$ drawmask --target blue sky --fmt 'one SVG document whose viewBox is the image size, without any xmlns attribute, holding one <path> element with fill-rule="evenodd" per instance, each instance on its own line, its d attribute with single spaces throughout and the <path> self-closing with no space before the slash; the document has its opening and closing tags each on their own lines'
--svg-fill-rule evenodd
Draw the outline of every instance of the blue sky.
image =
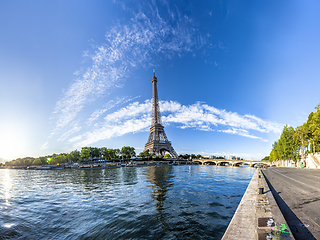
<svg viewBox="0 0 320 240">
<path fill-rule="evenodd" d="M 306 121 L 308 115 L 319 102 L 320 72 L 319 64 L 320 52 L 320 3 L 316 1 L 133 1 L 33 1 L 5 0 L 0 2 L 0 85 L 0 160 L 29 156 L 35 157 L 55 153 L 68 152 L 86 146 L 117 148 L 128 145 L 135 147 L 137 153 L 142 151 L 147 140 L 151 121 L 152 69 L 156 71 L 162 119 L 168 137 L 178 154 L 191 153 L 206 155 L 227 155 L 231 154 L 249 159 L 260 159 L 270 152 L 272 143 L 277 140 L 285 123 L 295 127 Z"/>
</svg>

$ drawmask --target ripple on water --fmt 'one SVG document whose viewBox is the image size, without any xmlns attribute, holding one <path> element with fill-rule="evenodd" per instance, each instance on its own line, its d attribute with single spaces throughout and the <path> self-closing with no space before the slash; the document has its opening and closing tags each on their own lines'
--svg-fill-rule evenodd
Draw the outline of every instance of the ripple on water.
<svg viewBox="0 0 320 240">
<path fill-rule="evenodd" d="M 3 224 L 0 228 L 0 239 L 12 239 L 20 237 L 21 235 L 17 230 L 15 224 L 11 223 L 5 223 L 7 224 Z"/>
<path fill-rule="evenodd" d="M 227 168 L 211 166 L 149 166 L 151 167 L 92 170 L 32 171 L 12 170 L 0 175 L 0 205 L 6 205 L 1 207 L 0 216 L 0 239 L 194 239 L 203 238 L 220 239 L 233 215 L 253 174 L 254 169 Z M 10 184 L 5 184 L 4 174 L 10 180 Z"/>
</svg>

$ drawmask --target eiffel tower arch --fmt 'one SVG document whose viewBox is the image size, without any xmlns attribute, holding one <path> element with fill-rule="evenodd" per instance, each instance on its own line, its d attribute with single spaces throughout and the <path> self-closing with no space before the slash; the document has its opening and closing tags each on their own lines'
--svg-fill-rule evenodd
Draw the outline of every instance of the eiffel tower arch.
<svg viewBox="0 0 320 240">
<path fill-rule="evenodd" d="M 171 143 L 168 139 L 164 130 L 164 126 L 162 125 L 160 111 L 158 98 L 157 83 L 157 79 L 155 76 L 155 71 L 153 71 L 153 75 L 152 82 L 153 87 L 152 110 L 152 118 L 149 137 L 147 142 L 145 145 L 144 151 L 145 151 L 149 150 L 149 154 L 150 153 L 158 155 L 164 155 L 165 152 L 168 152 L 172 157 L 177 158 L 178 156 L 171 144 Z"/>
</svg>

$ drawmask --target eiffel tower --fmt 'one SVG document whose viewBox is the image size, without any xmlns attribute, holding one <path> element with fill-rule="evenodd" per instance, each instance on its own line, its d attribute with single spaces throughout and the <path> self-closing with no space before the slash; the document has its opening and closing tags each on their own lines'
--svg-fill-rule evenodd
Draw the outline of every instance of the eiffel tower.
<svg viewBox="0 0 320 240">
<path fill-rule="evenodd" d="M 172 157 L 177 158 L 178 156 L 171 144 L 171 143 L 168 139 L 164 130 L 164 126 L 162 125 L 159 105 L 158 98 L 157 83 L 157 79 L 155 76 L 155 72 L 153 68 L 153 76 L 152 81 L 153 87 L 152 110 L 152 120 L 151 124 L 149 137 L 147 142 L 145 145 L 144 151 L 145 151 L 149 150 L 149 154 L 150 153 L 158 155 L 162 155 L 166 152 L 168 152 Z"/>
</svg>

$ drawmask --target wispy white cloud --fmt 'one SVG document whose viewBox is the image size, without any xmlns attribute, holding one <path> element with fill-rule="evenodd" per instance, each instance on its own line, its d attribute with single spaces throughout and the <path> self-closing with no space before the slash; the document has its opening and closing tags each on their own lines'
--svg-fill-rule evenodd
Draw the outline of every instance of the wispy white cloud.
<svg viewBox="0 0 320 240">
<path fill-rule="evenodd" d="M 266 142 L 268 140 L 256 135 L 256 133 L 265 134 L 270 132 L 277 133 L 281 132 L 282 125 L 262 119 L 252 115 L 241 115 L 235 112 L 229 112 L 225 110 L 221 110 L 200 102 L 190 105 L 181 105 L 180 103 L 172 101 L 161 101 L 160 106 L 162 114 L 162 120 L 164 124 L 184 129 L 188 128 L 203 131 L 214 131 L 237 135 L 249 138 L 260 140 Z M 144 131 L 148 131 L 151 123 L 151 111 L 152 105 L 150 99 L 142 103 L 136 102 L 131 103 L 127 106 L 105 116 L 103 121 L 93 129 L 81 135 L 75 137 L 69 140 L 77 148 L 95 143 L 99 141 L 124 135 L 130 133 L 134 133 Z"/>
<path fill-rule="evenodd" d="M 47 149 L 48 147 L 48 142 L 47 142 L 43 144 L 40 149 L 43 150 Z"/>
<path fill-rule="evenodd" d="M 135 99 L 141 97 L 139 96 L 132 98 L 125 97 L 121 98 L 117 98 L 116 100 L 111 100 L 105 105 L 103 109 L 98 109 L 93 112 L 89 118 L 87 122 L 88 125 L 90 125 L 96 120 L 104 113 L 109 110 L 120 104 L 123 104 L 131 101 Z"/>
<path fill-rule="evenodd" d="M 161 2 L 167 10 L 160 12 L 155 2 L 150 3 L 146 0 L 144 8 L 153 11 L 141 11 L 133 12 L 129 21 L 125 23 L 119 23 L 111 28 L 105 35 L 105 42 L 95 48 L 94 52 L 86 51 L 84 56 L 89 59 L 90 66 L 85 69 L 74 72 L 76 77 L 70 86 L 56 104 L 52 119 L 56 122 L 51 135 L 75 131 L 81 128 L 75 120 L 84 110 L 85 106 L 89 104 L 105 94 L 107 90 L 123 86 L 123 80 L 135 69 L 143 67 L 149 67 L 156 64 L 151 56 L 156 54 L 158 58 L 172 58 L 176 56 L 180 56 L 185 52 L 189 52 L 206 44 L 206 40 L 207 36 L 202 36 L 197 33 L 194 21 L 188 16 L 183 14 L 177 9 L 170 9 L 167 1 Z M 112 101 L 103 109 L 94 111 L 87 121 L 89 125 L 114 105 L 117 101 Z M 65 139 L 69 134 L 65 134 L 61 139 Z"/>
<path fill-rule="evenodd" d="M 218 132 L 222 132 L 232 134 L 238 135 L 246 137 L 255 139 L 259 139 L 265 142 L 269 142 L 268 141 L 260 137 L 250 134 L 249 134 L 248 130 L 236 128 L 231 128 L 233 129 L 218 130 Z"/>
<path fill-rule="evenodd" d="M 281 133 L 281 129 L 282 125 L 261 119 L 255 116 L 251 115 L 246 115 L 242 116 L 235 112 L 229 112 L 225 110 L 221 110 L 203 103 L 199 102 L 192 105 L 187 106 L 183 106 L 173 102 L 162 103 L 164 112 L 167 108 L 170 109 L 174 109 L 175 111 L 167 116 L 163 117 L 163 122 L 172 123 L 180 123 L 182 128 L 196 128 L 200 130 L 213 131 L 212 127 L 219 125 L 229 127 L 229 129 L 220 129 L 219 131 L 227 133 L 234 134 L 254 138 L 258 138 L 248 133 L 247 130 L 255 130 L 259 132 L 266 133 L 268 132 Z"/>
<path fill-rule="evenodd" d="M 71 135 L 80 131 L 82 127 L 80 125 L 78 121 L 74 121 L 72 126 L 70 126 L 70 128 L 66 131 L 61 134 L 58 140 L 58 141 L 62 141 L 66 139 Z"/>
<path fill-rule="evenodd" d="M 146 2 L 150 11 L 141 11 L 133 12 L 130 20 L 125 23 L 119 23 L 112 27 L 105 35 L 105 42 L 95 47 L 94 52 L 87 51 L 83 54 L 89 61 L 89 67 L 75 72 L 75 78 L 56 104 L 52 119 L 56 122 L 51 136 L 56 135 L 59 141 L 65 141 L 75 148 L 86 146 L 102 140 L 109 139 L 131 133 L 148 131 L 151 120 L 151 100 L 142 103 L 134 102 L 112 113 L 107 114 L 109 110 L 121 104 L 131 102 L 135 98 L 120 98 L 108 101 L 106 105 L 90 111 L 85 111 L 86 106 L 108 93 L 114 88 L 122 87 L 125 79 L 131 74 L 133 70 L 158 65 L 153 59 L 171 59 L 175 57 L 181 57 L 185 52 L 190 52 L 207 44 L 212 46 L 208 35 L 202 35 L 197 32 L 196 23 L 188 16 L 183 14 L 177 9 L 170 9 L 168 1 L 163 0 L 165 13 L 160 11 L 155 3 Z M 262 137 L 256 135 L 271 132 L 280 133 L 282 128 L 279 124 L 264 120 L 252 115 L 241 115 L 235 112 L 229 112 L 200 102 L 190 105 L 183 105 L 177 102 L 169 101 L 161 101 L 162 120 L 164 124 L 184 129 L 188 128 L 203 131 L 217 131 L 265 141 Z M 218 47 L 226 51 L 224 44 L 219 42 Z M 45 143 L 43 149 L 48 148 L 48 143 Z M 124 4 L 123 9 L 129 11 Z"/>
</svg>

